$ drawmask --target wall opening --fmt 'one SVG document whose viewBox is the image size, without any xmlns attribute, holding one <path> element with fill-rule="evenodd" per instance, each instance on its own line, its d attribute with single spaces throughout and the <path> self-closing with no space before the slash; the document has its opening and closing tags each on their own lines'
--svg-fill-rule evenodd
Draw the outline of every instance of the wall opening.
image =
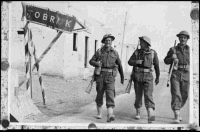
<svg viewBox="0 0 200 132">
<path fill-rule="evenodd" d="M 98 51 L 97 50 L 98 44 L 98 40 L 95 40 L 95 45 L 94 52 Z"/>
<path fill-rule="evenodd" d="M 87 64 L 88 58 L 88 43 L 89 37 L 85 36 L 85 56 L 84 61 L 85 59 L 84 63 L 84 67 L 87 68 L 88 66 L 88 62 Z"/>
<path fill-rule="evenodd" d="M 73 51 L 77 51 L 77 35 L 78 37 L 77 33 L 73 33 Z"/>
</svg>

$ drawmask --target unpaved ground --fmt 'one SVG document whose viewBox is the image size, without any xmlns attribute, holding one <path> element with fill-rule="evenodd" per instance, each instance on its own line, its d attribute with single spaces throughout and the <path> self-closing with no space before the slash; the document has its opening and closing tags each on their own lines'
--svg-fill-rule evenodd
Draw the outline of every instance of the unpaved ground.
<svg viewBox="0 0 200 132">
<path fill-rule="evenodd" d="M 96 109 L 95 102 L 92 103 L 87 105 L 83 107 L 74 109 L 73 111 L 68 111 L 65 113 L 61 115 L 55 116 L 51 118 L 47 121 L 41 121 L 39 122 L 46 123 L 75 123 L 76 127 L 78 122 L 79 125 L 83 123 L 87 126 L 87 123 L 95 123 L 98 127 L 103 124 L 105 125 L 109 124 L 105 121 L 107 120 L 107 111 L 105 103 L 102 108 L 102 119 L 96 119 L 96 115 L 97 113 Z M 153 94 L 155 105 L 155 110 L 154 112 L 156 119 L 153 124 L 174 124 L 174 115 L 172 110 L 171 109 L 171 97 L 170 88 L 166 86 L 168 74 L 162 72 L 161 75 L 159 84 L 154 86 L 154 90 Z M 126 124 L 130 125 L 135 124 L 147 124 L 147 112 L 145 106 L 141 107 L 141 118 L 140 120 L 136 120 L 134 119 L 136 112 L 134 105 L 135 97 L 135 93 L 132 86 L 131 93 L 129 94 L 123 94 L 123 93 L 119 95 L 115 98 L 115 104 L 114 113 L 116 118 L 114 122 L 110 123 L 125 125 Z M 182 122 L 179 123 L 181 124 L 185 124 L 189 123 L 189 101 L 187 101 L 183 109 L 181 109 Z M 142 103 L 143 101 L 144 103 L 144 97 L 143 99 Z"/>
<path fill-rule="evenodd" d="M 60 77 L 46 75 L 42 75 L 43 83 L 43 87 L 45 91 L 46 101 L 46 105 L 43 105 L 42 94 L 41 89 L 39 84 L 38 75 L 34 72 L 33 79 L 33 101 L 40 111 L 42 112 L 43 116 L 38 116 L 41 118 L 39 119 L 35 117 L 34 116 L 33 120 L 48 120 L 49 118 L 67 113 L 71 110 L 73 114 L 73 110 L 76 109 L 80 108 L 89 104 L 95 101 L 96 93 L 96 85 L 94 82 L 93 87 L 93 88 L 90 94 L 86 93 L 85 91 L 91 79 L 91 76 L 89 76 L 86 78 L 77 77 L 66 80 Z M 127 86 L 128 81 L 130 78 L 130 73 L 125 73 L 125 78 L 124 85 L 120 83 L 120 77 L 119 73 L 116 79 L 115 85 L 116 87 L 116 96 L 124 93 Z M 19 74 L 19 84 L 21 84 L 25 79 L 25 74 L 22 70 L 18 70 Z M 26 87 L 26 86 L 25 82 L 20 88 L 19 90 L 19 94 L 21 94 L 25 91 Z M 91 71 L 91 74 L 88 75 L 93 75 Z"/>
<path fill-rule="evenodd" d="M 94 86 L 91 95 L 84 92 L 85 88 L 79 88 L 85 85 L 87 81 L 79 79 L 78 78 L 74 81 L 70 83 L 66 87 L 70 87 L 68 92 L 75 92 L 75 94 L 71 93 L 67 93 L 65 87 L 63 87 L 65 83 L 64 80 L 57 78 L 53 78 L 46 76 L 47 80 L 53 81 L 48 85 L 55 86 L 55 80 L 59 90 L 55 89 L 48 94 L 55 98 L 49 98 L 45 107 L 42 104 L 42 100 L 41 98 L 35 102 L 36 105 L 43 114 L 38 116 L 33 116 L 24 120 L 24 122 L 47 123 L 88 123 L 92 122 L 96 124 L 106 123 L 107 114 L 107 110 L 104 103 L 102 110 L 103 116 L 101 120 L 96 119 L 96 109 L 94 100 L 96 95 L 95 86 Z M 134 120 L 135 112 L 134 105 L 135 97 L 135 93 L 132 87 L 131 94 L 124 93 L 124 89 L 126 88 L 127 84 L 123 85 L 119 84 L 119 76 L 116 83 L 122 87 L 118 88 L 117 86 L 117 95 L 115 99 L 116 103 L 116 106 L 114 110 L 114 114 L 116 115 L 116 120 L 111 123 L 124 124 L 147 124 L 147 113 L 146 109 L 143 103 L 143 107 L 141 109 L 141 120 Z M 171 99 L 170 88 L 166 86 L 168 73 L 161 72 L 160 83 L 154 87 L 154 93 L 153 93 L 156 109 L 154 113 L 156 117 L 156 121 L 152 124 L 173 124 L 173 120 L 174 116 L 173 112 L 171 109 Z M 181 115 L 183 119 L 182 124 L 187 124 L 189 120 L 189 100 L 181 111 Z M 142 101 L 144 103 L 144 97 Z M 33 101 L 37 99 L 34 98 Z M 128 77 L 128 74 L 125 75 Z M 91 78 L 85 79 L 87 80 Z"/>
<path fill-rule="evenodd" d="M 37 73 L 34 70 L 33 77 L 33 97 L 32 99 L 34 103 L 38 108 L 41 111 L 42 115 L 36 117 L 32 117 L 27 120 L 27 122 L 31 121 L 31 122 L 35 121 L 36 122 L 44 121 L 49 119 L 52 117 L 62 115 L 66 113 L 71 113 L 75 112 L 74 114 L 76 114 L 75 110 L 92 103 L 95 102 L 96 92 L 96 85 L 94 82 L 93 87 L 93 88 L 90 94 L 86 93 L 85 91 L 88 86 L 90 82 L 93 71 L 90 72 L 86 78 L 77 77 L 75 78 L 65 79 L 57 76 L 45 75 L 43 73 L 42 78 L 43 82 L 43 86 L 45 93 L 46 99 L 45 97 L 46 103 L 46 105 L 43 105 L 43 101 L 42 94 L 41 90 Z M 116 78 L 115 84 L 116 96 L 121 95 L 119 94 L 124 94 L 129 80 L 130 78 L 130 73 L 124 73 L 125 79 L 123 86 L 120 82 L 120 75 L 118 74 Z M 19 76 L 19 84 L 20 84 L 26 79 L 25 74 L 25 67 L 21 68 L 15 68 L 18 72 Z M 19 94 L 22 94 L 26 89 L 26 84 L 24 83 L 19 89 Z M 162 65 L 161 71 L 166 71 L 167 67 Z M 155 77 L 155 72 L 154 75 Z"/>
</svg>

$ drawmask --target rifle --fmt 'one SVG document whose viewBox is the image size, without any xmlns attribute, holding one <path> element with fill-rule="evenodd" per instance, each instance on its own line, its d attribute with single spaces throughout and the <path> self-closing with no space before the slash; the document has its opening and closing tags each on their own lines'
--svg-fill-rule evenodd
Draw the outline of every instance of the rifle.
<svg viewBox="0 0 200 132">
<path fill-rule="evenodd" d="M 135 74 L 134 73 L 134 67 L 132 70 L 132 73 L 131 73 L 129 81 L 127 87 L 125 91 L 125 93 L 129 93 L 130 94 L 132 83 L 133 80 L 132 79 L 131 75 Z M 137 49 L 135 50 L 138 50 L 138 48 L 140 44 L 139 45 L 140 39 L 138 42 Z"/>
<path fill-rule="evenodd" d="M 131 73 L 129 81 L 127 87 L 125 91 L 125 93 L 129 93 L 130 94 L 132 83 L 132 79 L 131 75 L 133 74 L 134 70 L 132 68 L 132 73 Z"/>
<path fill-rule="evenodd" d="M 93 84 L 93 83 L 95 80 L 95 75 L 100 75 L 101 69 L 101 67 L 95 67 L 94 72 L 92 76 L 92 79 L 89 84 L 86 90 L 84 91 L 87 92 L 89 94 L 90 94 Z M 101 60 L 100 61 L 101 63 Z"/>
<path fill-rule="evenodd" d="M 174 62 L 175 61 L 173 61 L 169 74 L 167 82 L 167 87 L 169 87 L 170 78 L 171 78 L 172 71 L 174 68 L 174 64 L 175 66 Z M 175 51 L 176 41 L 175 39 L 174 49 Z"/>
<path fill-rule="evenodd" d="M 93 73 L 92 78 L 86 90 L 84 91 L 89 94 L 90 94 L 91 90 L 92 90 L 93 82 L 95 81 L 94 78 L 95 75 Z"/>
</svg>

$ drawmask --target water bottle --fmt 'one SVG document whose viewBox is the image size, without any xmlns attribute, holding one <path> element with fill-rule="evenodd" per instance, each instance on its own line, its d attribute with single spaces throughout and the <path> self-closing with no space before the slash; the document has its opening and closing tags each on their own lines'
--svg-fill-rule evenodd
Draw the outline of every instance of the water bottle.
<svg viewBox="0 0 200 132">
<path fill-rule="evenodd" d="M 100 75 L 101 71 L 101 67 L 95 67 L 95 75 Z M 97 61 L 100 62 L 102 61 Z"/>
<path fill-rule="evenodd" d="M 175 63 L 174 61 L 174 70 L 177 70 L 178 68 L 178 62 Z"/>
</svg>

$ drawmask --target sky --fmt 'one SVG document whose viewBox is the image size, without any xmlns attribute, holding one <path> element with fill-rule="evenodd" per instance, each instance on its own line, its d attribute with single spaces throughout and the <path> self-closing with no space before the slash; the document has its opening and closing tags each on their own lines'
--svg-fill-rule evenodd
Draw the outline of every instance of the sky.
<svg viewBox="0 0 200 132">
<path fill-rule="evenodd" d="M 72 7 L 81 11 L 89 17 L 93 18 L 99 21 L 105 25 L 105 26 L 110 28 L 110 32 L 116 35 L 122 39 L 124 27 L 125 17 L 127 11 L 126 23 L 124 35 L 124 44 L 138 44 L 138 37 L 143 36 L 148 36 L 151 40 L 152 45 L 151 48 L 156 50 L 160 58 L 158 59 L 163 59 L 166 55 L 170 47 L 174 45 L 175 39 L 178 44 L 179 40 L 176 36 L 180 31 L 184 30 L 188 31 L 191 36 L 192 31 L 192 27 L 190 15 L 191 7 L 191 1 L 175 1 L 177 2 L 169 1 L 162 1 L 158 2 L 154 1 L 147 2 L 141 1 L 143 2 L 119 1 L 101 1 L 95 2 L 97 1 L 92 1 L 88 2 L 88 1 L 83 2 L 79 1 L 79 2 L 73 1 L 69 2 Z M 192 44 L 191 38 L 188 42 L 188 46 Z"/>
<path fill-rule="evenodd" d="M 126 16 L 126 23 L 124 35 L 124 44 L 132 44 L 137 45 L 138 41 L 138 37 L 143 36 L 148 36 L 151 40 L 151 48 L 156 51 L 160 59 L 164 59 L 170 47 L 174 45 L 175 39 L 178 44 L 179 40 L 176 36 L 180 31 L 184 30 L 188 31 L 191 36 L 192 34 L 192 27 L 190 15 L 191 9 L 191 1 L 145 1 L 85 1 L 66 1 L 54 2 L 54 4 L 50 4 L 50 2 L 44 2 L 35 2 L 40 4 L 44 3 L 44 5 L 51 9 L 60 9 L 57 11 L 63 12 L 65 9 L 61 6 L 62 2 L 69 3 L 70 7 L 82 13 L 89 18 L 95 19 L 100 22 L 104 24 L 109 30 L 106 31 L 113 34 L 117 38 L 122 40 L 123 36 L 125 18 Z M 190 38 L 187 44 L 191 46 L 192 42 Z M 61 8 L 55 8 L 59 6 Z M 125 15 L 127 11 L 127 16 Z"/>
</svg>

